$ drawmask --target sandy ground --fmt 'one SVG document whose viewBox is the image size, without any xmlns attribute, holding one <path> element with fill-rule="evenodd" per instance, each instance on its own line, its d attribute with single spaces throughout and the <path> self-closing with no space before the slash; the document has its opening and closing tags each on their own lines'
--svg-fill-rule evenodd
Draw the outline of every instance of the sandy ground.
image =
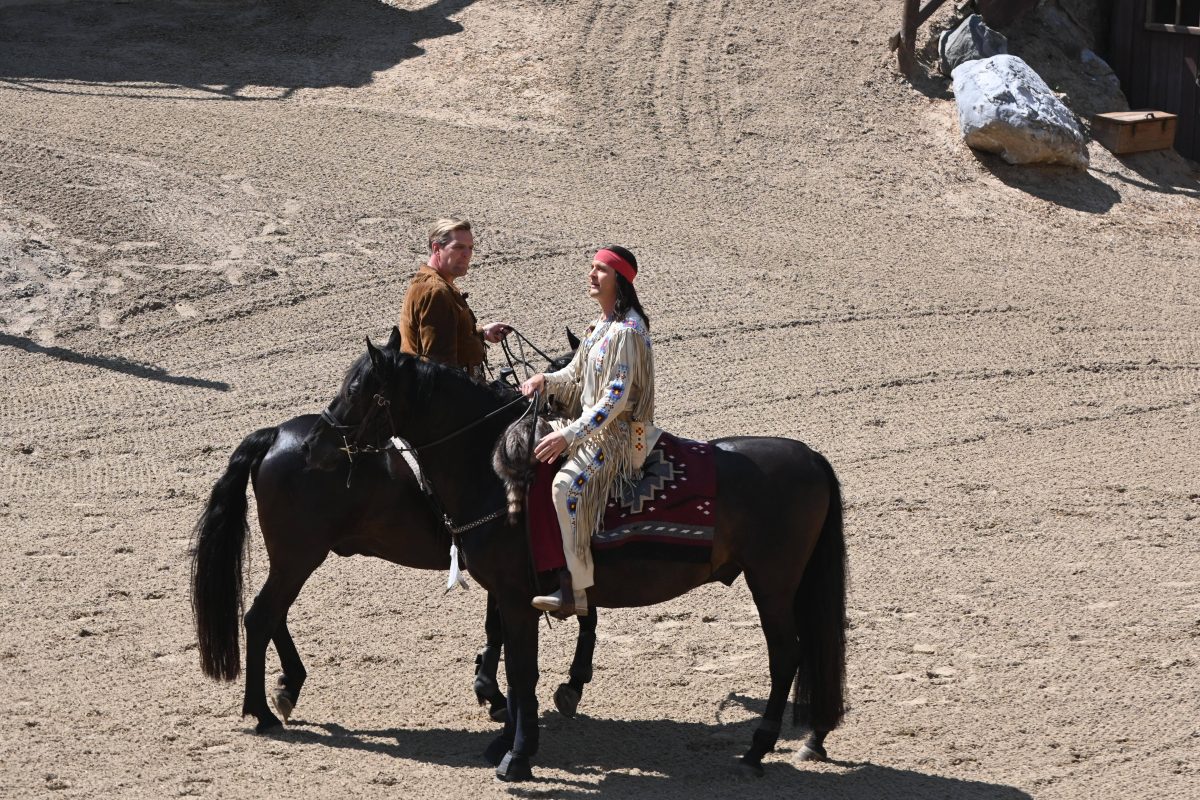
<svg viewBox="0 0 1200 800">
<path fill-rule="evenodd" d="M 894 3 L 742 0 L 342 2 L 103 2 L 0 4 L 0 526 L 0 797 L 729 797 L 1180 798 L 1194 792 L 1200 771 L 1200 316 L 1200 179 L 1194 165 L 1161 153 L 1118 160 L 1094 144 L 1090 172 L 1012 168 L 960 145 L 952 102 L 935 83 L 915 89 L 896 77 L 885 44 L 899 14 Z M 738 781 L 730 765 L 747 744 L 768 689 L 764 646 L 746 585 L 709 586 L 657 608 L 603 613 L 596 675 L 573 722 L 554 713 L 549 696 L 567 670 L 574 626 L 543 634 L 541 693 L 546 731 L 535 783 L 509 790 L 478 757 L 494 730 L 469 693 L 474 649 L 481 641 L 482 593 L 441 594 L 443 575 L 403 570 L 373 559 L 332 559 L 311 578 L 290 619 L 310 676 L 290 730 L 261 738 L 239 714 L 242 687 L 203 680 L 197 664 L 187 585 L 190 530 L 231 449 L 250 431 L 323 406 L 366 335 L 387 335 L 429 219 L 451 212 L 472 217 L 482 246 L 466 285 L 481 318 L 508 320 L 545 344 L 592 314 L 582 283 L 589 248 L 611 239 L 630 245 L 644 265 L 639 284 L 657 339 L 660 424 L 682 435 L 773 434 L 800 438 L 827 454 L 845 484 L 851 569 L 849 691 L 853 711 L 829 741 L 832 765 L 793 764 L 799 736 L 788 728 L 761 781 Z M 247 584 L 260 585 L 267 563 L 255 528 Z"/>
</svg>

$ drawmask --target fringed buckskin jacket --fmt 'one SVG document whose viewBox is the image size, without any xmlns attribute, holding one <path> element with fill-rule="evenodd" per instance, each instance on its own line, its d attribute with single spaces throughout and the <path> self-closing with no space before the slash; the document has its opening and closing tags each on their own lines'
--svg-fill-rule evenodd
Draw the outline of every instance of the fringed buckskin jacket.
<svg viewBox="0 0 1200 800">
<path fill-rule="evenodd" d="M 424 264 L 414 276 L 403 300 L 399 323 L 401 351 L 464 369 L 473 375 L 481 372 L 486 353 L 486 346 L 475 316 L 467 304 L 465 296 L 430 266 Z"/>
<path fill-rule="evenodd" d="M 654 424 L 655 393 L 653 355 L 649 330 L 643 318 L 631 309 L 624 318 L 613 320 L 602 319 L 593 324 L 568 367 L 545 376 L 547 394 L 575 421 L 560 429 L 568 443 L 568 462 L 601 459 L 593 468 L 614 476 L 607 486 L 601 481 L 588 481 L 576 511 L 588 538 L 598 528 L 609 493 L 615 494 L 638 480 L 646 456 L 657 441 L 660 431 Z M 587 541 L 575 543 L 586 550 Z"/>
</svg>

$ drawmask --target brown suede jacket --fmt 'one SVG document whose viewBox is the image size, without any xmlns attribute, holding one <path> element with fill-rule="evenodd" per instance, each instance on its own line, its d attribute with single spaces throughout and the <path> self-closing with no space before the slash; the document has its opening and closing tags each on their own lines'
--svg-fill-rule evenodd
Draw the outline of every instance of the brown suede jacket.
<svg viewBox="0 0 1200 800">
<path fill-rule="evenodd" d="M 484 362 L 486 346 L 475 316 L 467 304 L 465 297 L 432 268 L 425 264 L 415 274 L 403 300 L 399 323 L 401 351 L 462 368 L 473 373 L 477 372 Z"/>
</svg>

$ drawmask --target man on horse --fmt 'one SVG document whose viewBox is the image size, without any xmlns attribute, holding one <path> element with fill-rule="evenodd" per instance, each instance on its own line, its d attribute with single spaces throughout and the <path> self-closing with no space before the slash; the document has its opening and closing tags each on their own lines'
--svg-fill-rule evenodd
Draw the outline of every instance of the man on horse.
<svg viewBox="0 0 1200 800">
<path fill-rule="evenodd" d="M 467 303 L 467 294 L 459 291 L 454 281 L 468 273 L 474 250 L 474 239 L 471 224 L 467 219 L 443 218 L 431 224 L 427 239 L 430 257 L 413 277 L 402 304 L 399 325 L 402 352 L 450 365 L 464 370 L 475 379 L 482 381 L 487 342 L 498 343 L 511 332 L 511 326 L 497 322 L 480 326 Z M 503 639 L 501 617 L 493 599 L 489 593 L 485 621 L 487 641 L 476 657 L 475 692 L 481 703 L 490 702 L 494 713 L 504 707 L 504 697 L 495 681 Z"/>
<path fill-rule="evenodd" d="M 443 218 L 432 224 L 428 235 L 429 259 L 414 276 L 404 298 L 400 315 L 401 351 L 461 368 L 477 379 L 482 379 L 487 342 L 498 343 L 512 330 L 508 324 L 496 322 L 481 326 L 467 303 L 467 294 L 459 291 L 454 280 L 467 275 L 474 249 L 474 241 L 471 223 L 464 219 Z"/>
<path fill-rule="evenodd" d="M 533 376 L 520 387 L 526 395 L 545 390 L 573 421 L 544 437 L 535 447 L 535 457 L 550 464 L 565 453 L 568 457 L 553 481 L 552 495 L 559 522 L 571 584 L 552 594 L 533 598 L 533 607 L 561 614 L 587 615 L 587 588 L 593 585 L 592 537 L 599 528 L 611 491 L 634 484 L 660 433 L 654 422 L 654 369 L 648 320 L 633 285 L 638 263 L 630 250 L 613 245 L 597 250 L 589 269 L 589 295 L 600 305 L 601 316 L 593 323 L 570 364 L 557 372 Z"/>
</svg>

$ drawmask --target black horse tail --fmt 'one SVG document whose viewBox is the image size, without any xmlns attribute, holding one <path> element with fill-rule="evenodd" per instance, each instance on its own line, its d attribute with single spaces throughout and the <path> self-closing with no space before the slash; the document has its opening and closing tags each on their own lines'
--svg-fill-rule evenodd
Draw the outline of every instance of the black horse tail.
<svg viewBox="0 0 1200 800">
<path fill-rule="evenodd" d="M 212 678 L 230 681 L 240 674 L 239 635 L 243 585 L 242 569 L 248 532 L 246 490 L 250 476 L 276 441 L 278 427 L 257 430 L 247 436 L 231 455 L 227 469 L 214 486 L 208 503 L 195 527 L 191 576 L 192 582 L 192 605 L 197 634 L 202 672 Z"/>
<path fill-rule="evenodd" d="M 794 610 L 801 650 L 801 661 L 794 688 L 793 705 L 793 722 L 799 724 L 807 711 L 807 722 L 815 732 L 829 732 L 838 726 L 845 712 L 846 604 L 847 569 L 843 522 L 843 504 L 839 481 L 830 463 L 818 453 L 816 457 L 828 478 L 830 489 L 830 503 L 820 535 L 805 570 L 795 601 Z"/>
</svg>

